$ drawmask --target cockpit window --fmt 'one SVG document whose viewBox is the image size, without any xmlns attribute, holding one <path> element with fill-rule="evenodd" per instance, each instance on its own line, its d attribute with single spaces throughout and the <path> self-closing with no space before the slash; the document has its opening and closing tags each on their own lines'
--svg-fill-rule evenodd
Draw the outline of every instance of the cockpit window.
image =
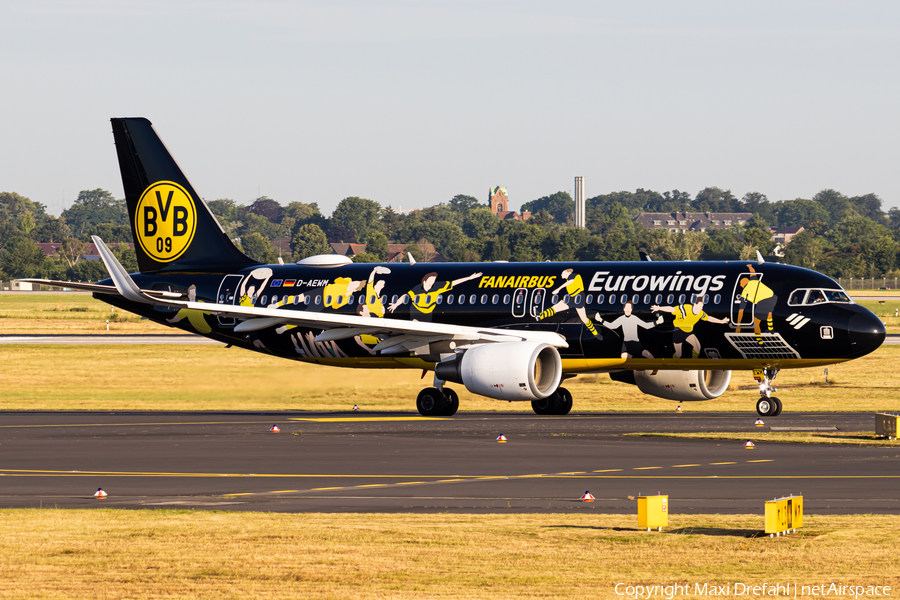
<svg viewBox="0 0 900 600">
<path fill-rule="evenodd" d="M 843 290 L 827 289 L 797 289 L 792 292 L 787 303 L 791 306 L 805 306 L 829 303 L 853 303 L 849 297 Z"/>
</svg>

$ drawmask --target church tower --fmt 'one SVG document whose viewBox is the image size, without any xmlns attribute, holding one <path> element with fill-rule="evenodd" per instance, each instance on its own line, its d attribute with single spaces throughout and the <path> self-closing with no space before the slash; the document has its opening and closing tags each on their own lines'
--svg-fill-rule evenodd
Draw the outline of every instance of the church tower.
<svg viewBox="0 0 900 600">
<path fill-rule="evenodd" d="M 500 212 L 506 212 L 509 210 L 508 205 L 508 193 L 506 187 L 496 186 L 489 189 L 489 203 L 492 213 L 499 216 Z"/>
</svg>

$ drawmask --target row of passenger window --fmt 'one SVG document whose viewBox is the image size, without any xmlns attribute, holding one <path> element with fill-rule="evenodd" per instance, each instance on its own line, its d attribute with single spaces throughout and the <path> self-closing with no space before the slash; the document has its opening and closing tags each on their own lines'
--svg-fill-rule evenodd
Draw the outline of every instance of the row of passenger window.
<svg viewBox="0 0 900 600">
<path fill-rule="evenodd" d="M 628 294 L 600 294 L 596 296 L 589 294 L 585 297 L 581 294 L 574 296 L 574 304 L 579 307 L 584 299 L 585 305 L 622 305 L 629 301 L 636 305 L 662 305 L 664 299 L 666 305 L 672 305 L 676 302 L 680 305 L 686 302 L 694 303 L 697 299 L 697 294 L 688 295 L 683 293 L 677 296 L 670 293 L 665 296 L 661 294 L 652 295 Z M 469 294 L 422 294 L 416 299 L 421 304 L 443 304 L 445 295 L 447 304 L 472 305 L 498 305 L 502 297 L 498 294 Z M 280 298 L 283 304 L 300 304 L 300 295 L 280 297 L 276 294 L 271 297 L 271 304 L 278 304 Z M 321 295 L 312 296 L 303 293 L 305 305 L 321 305 L 323 299 Z M 567 294 L 563 296 L 553 295 L 551 299 L 551 305 L 555 305 L 561 300 L 568 305 L 573 299 Z M 543 304 L 543 294 L 532 294 L 532 303 Z M 511 294 L 503 294 L 501 303 L 508 306 L 512 300 Z M 518 292 L 517 304 L 525 304 L 525 292 Z M 408 293 L 401 298 L 402 304 L 409 304 L 412 298 Z M 258 305 L 269 306 L 267 295 L 263 295 Z M 332 301 L 337 299 L 329 295 L 325 297 L 325 306 L 332 305 Z M 717 294 L 711 299 L 717 306 L 721 301 L 721 294 Z M 372 295 L 368 304 L 378 303 L 378 296 Z M 361 304 L 366 303 L 366 295 L 360 295 L 357 300 Z M 354 296 L 350 295 L 346 303 L 348 305 L 354 305 Z M 703 295 L 704 304 L 710 304 L 710 295 Z M 381 295 L 380 300 L 381 304 L 387 304 L 387 295 Z M 394 295 L 391 300 L 392 304 L 398 301 L 398 296 Z M 252 298 L 253 305 L 257 305 L 257 297 Z"/>
</svg>

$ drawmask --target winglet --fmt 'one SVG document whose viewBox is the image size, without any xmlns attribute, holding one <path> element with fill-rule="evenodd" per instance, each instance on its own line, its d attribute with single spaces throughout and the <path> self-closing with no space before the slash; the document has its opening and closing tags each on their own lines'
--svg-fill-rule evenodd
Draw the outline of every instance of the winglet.
<svg viewBox="0 0 900 600">
<path fill-rule="evenodd" d="M 412 254 L 408 252 L 409 264 L 414 265 L 412 264 L 416 264 L 416 261 Z"/>
<path fill-rule="evenodd" d="M 758 249 L 756 251 L 757 263 L 759 264 L 763 264 L 765 261 Z"/>
<path fill-rule="evenodd" d="M 647 252 L 643 251 L 639 251 L 639 256 L 641 261 L 651 262 L 652 260 L 650 256 Z"/>
<path fill-rule="evenodd" d="M 97 236 L 91 236 L 93 241 L 97 248 L 103 262 L 116 288 L 121 295 L 127 299 L 136 302 L 155 305 L 156 301 L 144 294 L 131 278 L 127 272 L 104 242 Z"/>
</svg>

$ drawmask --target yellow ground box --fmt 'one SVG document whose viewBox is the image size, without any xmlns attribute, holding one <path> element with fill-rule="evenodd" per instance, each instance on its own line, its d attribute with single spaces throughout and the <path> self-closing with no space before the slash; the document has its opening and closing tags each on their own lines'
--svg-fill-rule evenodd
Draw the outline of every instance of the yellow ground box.
<svg viewBox="0 0 900 600">
<path fill-rule="evenodd" d="M 897 439 L 898 424 L 900 424 L 900 415 L 885 413 L 876 413 L 876 436 L 892 439 Z"/>
<path fill-rule="evenodd" d="M 657 495 L 655 496 L 640 496 L 637 498 L 638 506 L 638 527 L 650 530 L 655 527 L 661 532 L 661 528 L 668 525 L 668 495 Z"/>
<path fill-rule="evenodd" d="M 784 534 L 795 530 L 803 526 L 803 496 L 789 496 L 765 502 L 765 533 L 771 537 Z"/>
</svg>

